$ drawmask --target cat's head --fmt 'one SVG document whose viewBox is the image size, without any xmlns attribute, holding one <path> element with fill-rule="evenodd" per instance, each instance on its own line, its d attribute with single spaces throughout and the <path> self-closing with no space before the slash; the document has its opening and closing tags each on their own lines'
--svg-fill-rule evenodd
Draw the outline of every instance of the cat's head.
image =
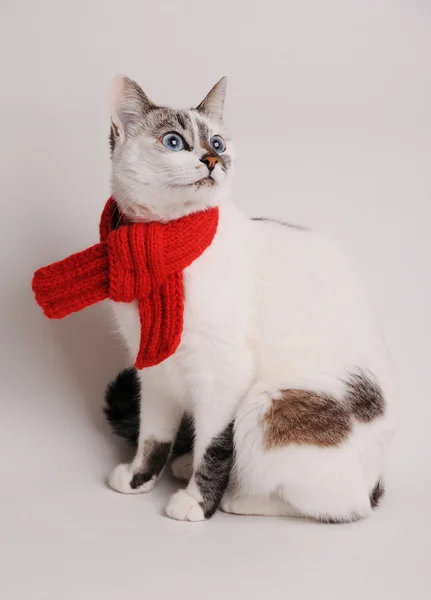
<svg viewBox="0 0 431 600">
<path fill-rule="evenodd" d="M 137 83 L 123 76 L 117 76 L 113 81 L 111 97 L 112 192 L 121 210 L 130 221 L 148 221 L 152 220 L 167 221 L 210 207 L 219 205 L 229 186 L 233 164 L 233 147 L 223 125 L 223 110 L 226 87 L 226 78 L 222 78 L 211 90 L 197 108 L 181 110 L 158 106 L 152 103 Z"/>
</svg>

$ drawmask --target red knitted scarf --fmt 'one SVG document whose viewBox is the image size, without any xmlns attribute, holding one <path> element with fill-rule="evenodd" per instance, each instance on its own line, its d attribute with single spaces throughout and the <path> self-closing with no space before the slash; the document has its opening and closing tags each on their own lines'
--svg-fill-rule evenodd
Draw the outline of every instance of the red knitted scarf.
<svg viewBox="0 0 431 600">
<path fill-rule="evenodd" d="M 179 345 L 183 327 L 184 299 L 182 271 L 201 255 L 212 242 L 218 226 L 218 209 L 216 208 L 193 214 L 165 224 L 156 222 L 125 224 L 121 221 L 115 200 L 111 197 L 104 208 L 100 224 L 100 243 L 60 261 L 35 271 L 32 286 L 37 301 L 48 318 L 61 318 L 107 298 L 119 302 L 138 301 L 141 330 L 140 346 L 135 365 L 140 369 L 158 364 L 173 354 Z"/>
</svg>

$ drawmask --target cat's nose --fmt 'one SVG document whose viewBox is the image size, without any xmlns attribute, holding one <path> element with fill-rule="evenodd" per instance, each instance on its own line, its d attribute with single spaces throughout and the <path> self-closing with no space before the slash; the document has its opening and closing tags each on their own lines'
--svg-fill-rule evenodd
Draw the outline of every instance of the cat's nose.
<svg viewBox="0 0 431 600">
<path fill-rule="evenodd" d="M 210 172 L 211 173 L 219 161 L 219 157 L 216 156 L 211 154 L 206 154 L 199 160 L 207 166 Z"/>
</svg>

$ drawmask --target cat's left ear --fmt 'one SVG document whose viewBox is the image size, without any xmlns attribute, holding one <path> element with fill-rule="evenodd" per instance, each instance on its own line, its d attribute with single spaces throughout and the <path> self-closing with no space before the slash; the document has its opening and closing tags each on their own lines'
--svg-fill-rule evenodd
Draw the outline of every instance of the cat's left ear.
<svg viewBox="0 0 431 600">
<path fill-rule="evenodd" d="M 114 79 L 111 86 L 110 105 L 112 132 L 115 140 L 123 141 L 127 135 L 133 135 L 134 131 L 137 131 L 140 123 L 144 120 L 147 114 L 154 106 L 138 84 L 134 81 L 122 75 L 117 75 Z"/>
<path fill-rule="evenodd" d="M 227 77 L 222 77 L 214 86 L 207 95 L 202 102 L 198 105 L 197 110 L 210 118 L 220 122 L 223 122 L 223 113 L 227 83 Z"/>
</svg>

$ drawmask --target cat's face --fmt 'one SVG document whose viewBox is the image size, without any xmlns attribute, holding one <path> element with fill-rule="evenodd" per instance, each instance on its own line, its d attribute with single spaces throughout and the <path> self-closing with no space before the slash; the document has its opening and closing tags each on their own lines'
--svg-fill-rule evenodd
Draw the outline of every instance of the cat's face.
<svg viewBox="0 0 431 600">
<path fill-rule="evenodd" d="M 233 163 L 233 147 L 223 125 L 223 108 L 226 85 L 226 78 L 221 79 L 196 109 L 178 110 L 154 105 L 136 83 L 120 75 L 114 80 L 111 99 L 112 192 L 121 210 L 130 221 L 171 220 L 193 212 L 218 205 L 225 194 L 231 179 Z"/>
</svg>

